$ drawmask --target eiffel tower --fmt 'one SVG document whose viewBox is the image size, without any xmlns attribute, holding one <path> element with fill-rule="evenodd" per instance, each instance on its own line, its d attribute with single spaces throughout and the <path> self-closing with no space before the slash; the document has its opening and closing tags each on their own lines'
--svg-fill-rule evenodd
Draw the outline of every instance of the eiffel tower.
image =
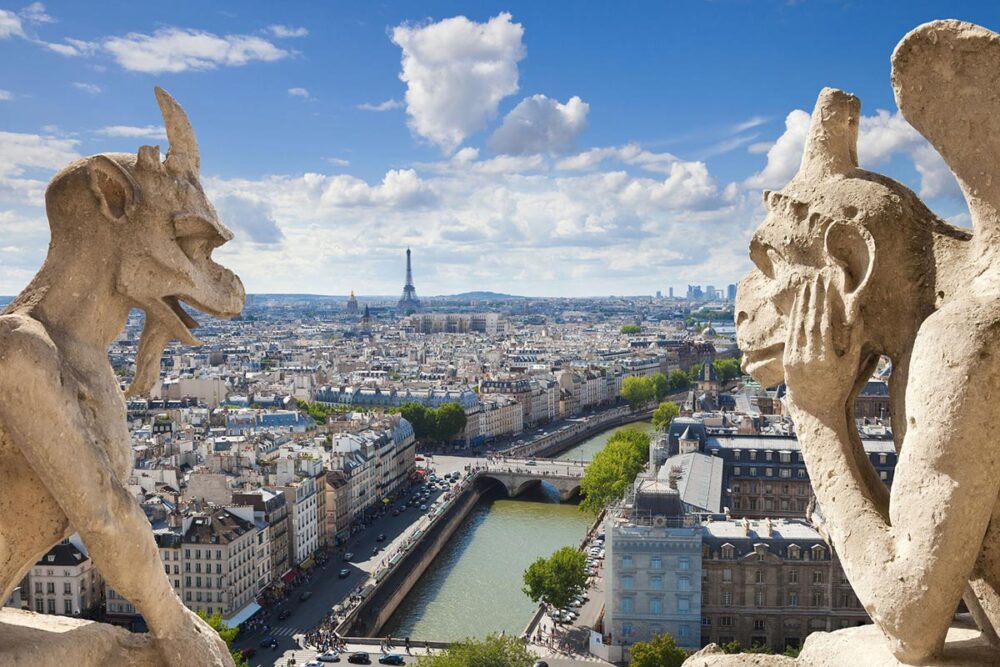
<svg viewBox="0 0 1000 667">
<path fill-rule="evenodd" d="M 411 250 L 407 247 L 406 254 L 406 282 L 403 289 L 403 293 L 397 307 L 402 312 L 407 313 L 419 310 L 421 305 L 416 293 L 413 283 L 411 263 Z"/>
</svg>

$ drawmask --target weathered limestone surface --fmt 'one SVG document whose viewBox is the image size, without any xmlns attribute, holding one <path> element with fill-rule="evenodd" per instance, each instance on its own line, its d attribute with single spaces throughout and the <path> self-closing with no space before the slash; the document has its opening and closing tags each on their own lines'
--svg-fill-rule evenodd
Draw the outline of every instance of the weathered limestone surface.
<svg viewBox="0 0 1000 667">
<path fill-rule="evenodd" d="M 780 193 L 764 193 L 768 214 L 753 236 L 749 251 L 756 268 L 740 282 L 736 303 L 737 334 L 746 370 L 764 385 L 787 384 L 789 406 L 820 510 L 812 519 L 836 549 L 853 588 L 876 627 L 841 631 L 809 640 L 804 665 L 891 664 L 889 657 L 911 665 L 953 664 L 951 652 L 971 651 L 960 664 L 987 664 L 1000 654 L 1000 458 L 993 432 L 1000 408 L 1000 136 L 1000 35 L 971 24 L 947 19 L 922 25 L 903 38 L 892 56 L 892 79 L 897 102 L 904 117 L 939 151 L 959 181 L 971 212 L 972 230 L 956 228 L 939 219 L 906 186 L 858 167 L 857 146 L 860 100 L 844 91 L 824 89 L 817 100 L 799 172 Z M 853 417 L 854 399 L 883 355 L 891 360 L 890 396 L 894 439 L 900 455 L 890 495 L 865 456 Z M 963 599 L 982 632 L 977 641 L 950 628 L 956 608 Z M 950 631 L 957 639 L 945 646 Z"/>
<path fill-rule="evenodd" d="M 745 654 L 725 655 L 717 645 L 710 645 L 685 661 L 684 667 L 744 667 L 749 666 L 776 667 L 898 667 L 903 664 L 896 659 L 880 631 L 875 626 L 867 625 L 830 633 L 824 632 L 814 633 L 808 636 L 799 657 L 795 659 L 789 657 Z M 950 628 L 942 651 L 938 658 L 926 663 L 927 667 L 979 667 L 1000 664 L 1000 655 L 968 618 L 969 623 L 955 624 Z"/>
<path fill-rule="evenodd" d="M 172 339 L 198 344 L 191 331 L 198 323 L 181 307 L 182 302 L 219 317 L 233 317 L 243 309 L 244 289 L 237 276 L 210 260 L 212 250 L 231 239 L 200 185 L 198 144 L 186 113 L 168 93 L 155 89 L 170 144 L 166 160 L 161 160 L 158 146 L 142 146 L 136 154 L 101 154 L 77 160 L 56 174 L 46 190 L 46 206 L 52 237 L 45 263 L 28 286 L 0 314 L 0 600 L 6 600 L 25 574 L 51 546 L 74 531 L 79 532 L 101 574 L 117 592 L 134 604 L 151 628 L 152 636 L 129 638 L 118 629 L 92 624 L 77 626 L 53 616 L 14 615 L 15 622 L 0 629 L 0 664 L 63 665 L 157 665 L 160 659 L 165 667 L 228 667 L 234 663 L 219 635 L 180 602 L 164 572 L 147 518 L 124 486 L 132 464 L 124 396 L 107 356 L 108 346 L 123 330 L 130 308 L 143 308 L 146 318 L 130 393 L 147 393 L 157 378 L 163 347 Z"/>
<path fill-rule="evenodd" d="M 78 667 L 167 667 L 160 657 L 152 640 L 148 635 L 133 634 L 119 627 L 64 617 L 45 615 L 3 608 L 0 612 L 0 662 L 7 667 L 34 667 L 52 665 L 71 665 Z"/>
</svg>

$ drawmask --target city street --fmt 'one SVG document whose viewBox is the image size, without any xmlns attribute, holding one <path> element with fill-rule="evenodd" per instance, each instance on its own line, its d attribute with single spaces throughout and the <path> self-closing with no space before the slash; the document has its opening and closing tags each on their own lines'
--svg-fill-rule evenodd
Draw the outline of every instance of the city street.
<svg viewBox="0 0 1000 667">
<path fill-rule="evenodd" d="M 342 552 L 336 552 L 327 563 L 316 567 L 311 571 L 310 580 L 298 584 L 283 602 L 264 609 L 260 613 L 271 628 L 267 631 L 259 630 L 240 637 L 235 643 L 236 648 L 254 648 L 257 652 L 248 662 L 253 667 L 273 664 L 277 658 L 286 652 L 300 647 L 300 638 L 319 624 L 334 606 L 341 603 L 348 595 L 360 588 L 380 563 L 401 545 L 406 531 L 426 514 L 417 507 L 407 507 L 395 518 L 389 511 L 365 529 L 353 535 Z M 259 646 L 265 637 L 273 637 L 279 642 L 276 650 Z M 427 503 L 428 508 L 444 492 L 436 491 L 431 493 Z M 286 620 L 278 620 L 277 616 L 284 608 L 293 612 Z M 341 579 L 338 574 L 342 568 L 350 570 L 349 576 Z M 300 601 L 300 597 L 306 591 L 313 593 L 306 601 Z M 354 554 L 349 562 L 343 560 L 343 553 Z M 381 532 L 387 537 L 382 543 L 376 540 Z M 380 553 L 373 555 L 373 549 L 380 546 Z M 456 469 L 463 469 L 466 461 Z"/>
</svg>

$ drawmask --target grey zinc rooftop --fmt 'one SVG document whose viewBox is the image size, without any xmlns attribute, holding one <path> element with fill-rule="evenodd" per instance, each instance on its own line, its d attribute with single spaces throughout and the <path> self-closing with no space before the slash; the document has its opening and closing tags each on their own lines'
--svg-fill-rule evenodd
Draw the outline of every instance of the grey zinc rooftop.
<svg viewBox="0 0 1000 667">
<path fill-rule="evenodd" d="M 700 510 L 715 513 L 721 512 L 721 499 L 724 463 L 721 458 L 695 452 L 671 456 L 659 470 L 657 475 L 660 480 L 668 481 L 674 469 L 679 472 L 676 481 L 681 500 L 686 504 Z"/>
</svg>

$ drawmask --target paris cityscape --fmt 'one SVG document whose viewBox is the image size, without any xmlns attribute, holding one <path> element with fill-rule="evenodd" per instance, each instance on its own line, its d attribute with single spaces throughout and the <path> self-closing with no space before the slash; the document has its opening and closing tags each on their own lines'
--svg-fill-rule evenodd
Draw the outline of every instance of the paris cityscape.
<svg viewBox="0 0 1000 667">
<path fill-rule="evenodd" d="M 64 664 L 72 640 L 15 634 L 53 616 L 102 646 L 134 644 L 142 654 L 86 652 L 81 664 L 298 666 L 337 663 L 459 667 L 794 665 L 810 636 L 873 623 L 824 522 L 785 382 L 763 383 L 765 367 L 737 329 L 753 319 L 750 270 L 773 275 L 776 250 L 761 251 L 755 229 L 786 203 L 776 191 L 805 170 L 829 85 L 861 96 L 853 165 L 887 174 L 927 202 L 939 223 L 967 231 L 974 221 L 949 165 L 897 108 L 887 67 L 897 41 L 919 24 L 955 13 L 945 2 L 883 4 L 789 2 L 664 4 L 400 3 L 107 5 L 107 17 L 70 2 L 0 6 L 0 436 L 0 553 L 8 563 L 0 619 L 0 664 Z M 849 403 L 862 464 L 888 495 L 897 472 L 900 407 L 889 395 L 894 362 L 884 355 L 868 365 Z M 837 30 L 853 35 L 857 48 L 834 63 L 815 36 Z M 1000 7 L 973 1 L 959 18 L 1000 29 Z M 719 655 L 769 655 L 780 662 L 693 662 L 711 644 Z M 51 337 L 46 348 L 23 342 L 38 320 Z M 73 474 L 94 481 L 100 492 L 69 489 Z M 37 458 L 25 449 L 33 434 L 49 444 Z M 3 653 L 52 642 L 50 653 Z"/>
</svg>

